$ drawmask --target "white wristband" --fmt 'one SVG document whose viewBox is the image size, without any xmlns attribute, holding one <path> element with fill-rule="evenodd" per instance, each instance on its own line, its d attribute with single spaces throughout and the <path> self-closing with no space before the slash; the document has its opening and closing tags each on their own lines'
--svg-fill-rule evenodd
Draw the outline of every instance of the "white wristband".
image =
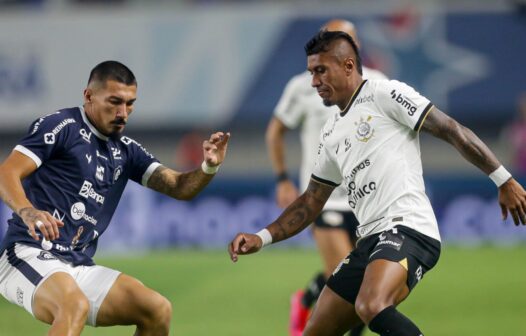
<svg viewBox="0 0 526 336">
<path fill-rule="evenodd" d="M 213 174 L 217 173 L 218 169 L 219 171 L 220 164 L 216 166 L 207 166 L 209 165 L 205 162 L 207 161 L 203 161 L 201 167 L 202 171 L 206 174 L 212 175 Z"/>
<path fill-rule="evenodd" d="M 256 235 L 260 237 L 262 240 L 262 247 L 264 247 L 272 243 L 272 237 L 269 231 L 265 228 L 256 233 Z"/>
<path fill-rule="evenodd" d="M 494 171 L 489 175 L 490 179 L 499 187 L 509 180 L 512 176 L 505 168 L 501 165 Z"/>
</svg>

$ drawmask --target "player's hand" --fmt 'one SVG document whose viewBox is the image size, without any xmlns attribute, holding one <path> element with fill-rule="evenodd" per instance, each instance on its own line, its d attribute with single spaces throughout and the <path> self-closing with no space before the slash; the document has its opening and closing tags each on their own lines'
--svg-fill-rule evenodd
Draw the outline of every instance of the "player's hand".
<svg viewBox="0 0 526 336">
<path fill-rule="evenodd" d="M 276 189 L 276 199 L 277 205 L 281 208 L 285 208 L 287 207 L 298 198 L 299 194 L 297 189 L 293 182 L 289 180 L 284 180 L 277 183 Z"/>
<path fill-rule="evenodd" d="M 523 224 L 524 226 L 526 223 L 526 192 L 520 184 L 512 178 L 504 183 L 499 189 L 499 203 L 501 207 L 503 219 L 505 220 L 507 217 L 509 212 L 513 218 L 515 225 Z"/>
<path fill-rule="evenodd" d="M 32 207 L 27 207 L 19 210 L 19 215 L 28 227 L 28 232 L 35 240 L 40 241 L 39 237 L 36 231 L 38 229 L 46 240 L 51 241 L 59 238 L 59 228 L 64 226 L 64 223 L 52 216 L 49 212 L 38 210 Z"/>
<path fill-rule="evenodd" d="M 229 139 L 230 137 L 230 133 L 216 132 L 210 136 L 210 139 L 203 142 L 203 149 L 204 159 L 208 166 L 211 167 L 216 166 L 222 163 L 225 157 Z"/>
<path fill-rule="evenodd" d="M 238 258 L 238 255 L 243 255 L 255 253 L 261 249 L 263 243 L 261 238 L 258 235 L 245 233 L 239 233 L 231 242 L 228 247 L 230 257 L 233 262 L 237 262 Z"/>
</svg>

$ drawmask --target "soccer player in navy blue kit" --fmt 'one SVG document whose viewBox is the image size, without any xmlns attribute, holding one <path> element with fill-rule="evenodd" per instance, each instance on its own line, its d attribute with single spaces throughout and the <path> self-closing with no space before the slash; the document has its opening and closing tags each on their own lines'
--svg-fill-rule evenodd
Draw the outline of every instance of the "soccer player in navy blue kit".
<svg viewBox="0 0 526 336">
<path fill-rule="evenodd" d="M 136 335 L 168 335 L 172 311 L 168 300 L 133 277 L 99 265 L 95 265 L 92 259 L 96 251 L 98 238 L 104 233 L 114 213 L 126 184 L 129 179 L 177 199 L 188 200 L 198 194 L 211 180 L 224 159 L 230 134 L 219 132 L 213 134 L 203 144 L 204 161 L 200 168 L 186 173 L 177 172 L 162 165 L 138 142 L 122 134 L 136 100 L 137 84 L 134 74 L 124 65 L 115 61 L 105 61 L 92 69 L 84 95 L 84 106 L 63 109 L 40 118 L 31 125 L 27 134 L 0 166 L 0 197 L 14 212 L 0 249 L 0 292 L 7 300 L 24 308 L 38 319 L 51 325 L 48 335 L 79 335 L 86 324 L 94 326 L 137 325 Z"/>
</svg>

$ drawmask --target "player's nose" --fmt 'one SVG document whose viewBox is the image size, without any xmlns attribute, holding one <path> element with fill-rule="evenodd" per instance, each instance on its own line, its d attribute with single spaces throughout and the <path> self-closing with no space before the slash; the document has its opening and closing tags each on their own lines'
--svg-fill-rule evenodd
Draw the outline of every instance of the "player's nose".
<svg viewBox="0 0 526 336">
<path fill-rule="evenodd" d="M 312 76 L 311 85 L 311 86 L 315 88 L 321 85 L 321 81 L 315 76 Z"/>
<path fill-rule="evenodd" d="M 117 109 L 116 117 L 122 118 L 126 119 L 128 117 L 128 113 L 127 108 L 125 104 L 121 104 L 123 105 L 119 105 Z"/>
</svg>

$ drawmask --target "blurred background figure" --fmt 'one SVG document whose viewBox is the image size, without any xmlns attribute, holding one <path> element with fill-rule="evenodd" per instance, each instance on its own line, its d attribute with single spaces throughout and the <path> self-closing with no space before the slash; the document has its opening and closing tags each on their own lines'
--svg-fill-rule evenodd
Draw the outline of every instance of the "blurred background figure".
<svg viewBox="0 0 526 336">
<path fill-rule="evenodd" d="M 202 144 L 204 137 L 205 132 L 203 132 L 196 130 L 194 130 L 189 132 L 182 135 L 177 144 L 174 157 L 174 163 L 184 171 L 197 167 L 201 164 L 202 158 Z"/>
<path fill-rule="evenodd" d="M 509 147 L 512 164 L 511 168 L 518 174 L 521 176 L 526 176 L 526 91 L 519 96 L 517 103 L 517 114 L 515 119 L 505 130 L 505 140 Z"/>
</svg>

